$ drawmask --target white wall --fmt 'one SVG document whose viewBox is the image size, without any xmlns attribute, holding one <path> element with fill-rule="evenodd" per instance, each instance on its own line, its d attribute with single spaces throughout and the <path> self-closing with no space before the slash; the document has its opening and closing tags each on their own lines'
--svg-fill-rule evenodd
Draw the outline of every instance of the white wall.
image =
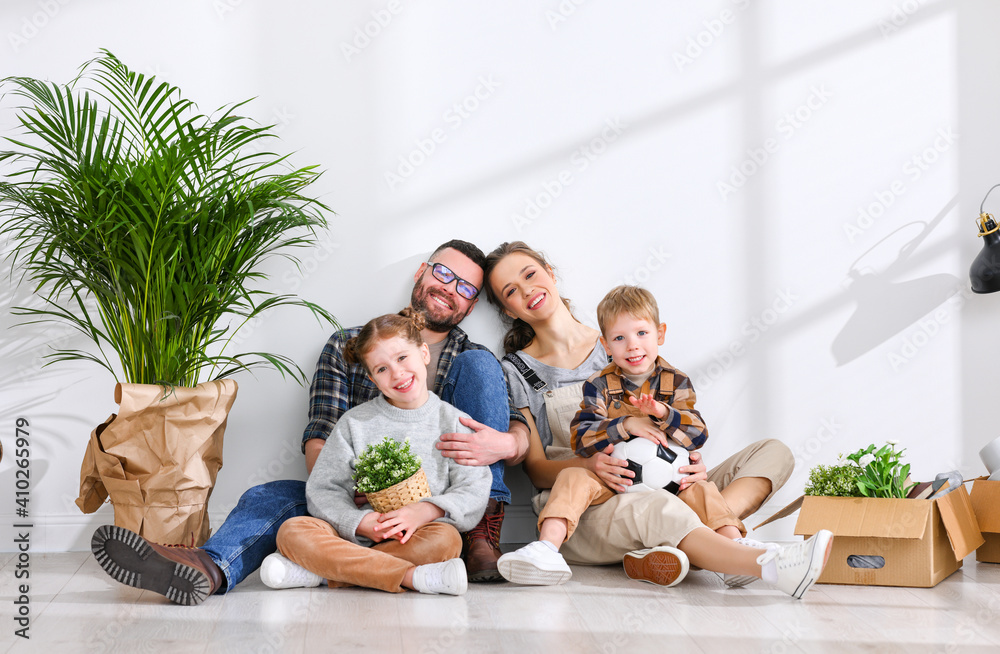
<svg viewBox="0 0 1000 654">
<path fill-rule="evenodd" d="M 413 270 L 435 245 L 454 236 L 474 241 L 487 251 L 503 240 L 523 239 L 551 256 L 581 319 L 592 323 L 595 303 L 615 283 L 636 279 L 655 292 L 670 330 L 662 354 L 693 377 L 712 436 L 703 453 L 710 464 L 759 437 L 780 437 L 797 453 L 796 474 L 765 511 L 781 507 L 800 493 L 809 468 L 868 443 L 899 439 L 918 478 L 956 467 L 969 477 L 983 472 L 977 450 L 997 435 L 991 398 L 1000 351 L 991 329 L 1000 321 L 1000 298 L 967 294 L 969 265 L 978 248 L 975 221 L 984 192 L 999 179 L 1000 129 L 996 127 L 999 7 L 986 1 L 892 0 L 806 3 L 783 0 L 688 2 L 516 1 L 497 3 L 174 1 L 9 0 L 0 7 L 2 73 L 66 80 L 103 46 L 137 70 L 161 74 L 206 110 L 254 96 L 248 112 L 263 122 L 278 122 L 283 145 L 300 165 L 318 163 L 327 171 L 314 190 L 337 212 L 320 248 L 304 255 L 305 274 L 299 277 L 286 261 L 271 263 L 272 287 L 322 303 L 347 326 L 405 305 Z M 85 517 L 75 507 L 79 466 L 91 428 L 115 411 L 112 376 L 82 365 L 39 369 L 46 342 L 66 337 L 57 329 L 16 328 L 6 309 L 1 319 L 0 436 L 7 456 L 0 465 L 0 549 L 13 549 L 13 425 L 19 416 L 31 421 L 34 550 L 84 549 L 95 525 L 111 520 L 110 507 Z M 298 446 L 306 418 L 306 390 L 269 373 L 243 378 L 226 437 L 226 462 L 211 504 L 214 516 L 224 515 L 248 486 L 272 478 L 305 477 Z M 288 354 L 310 373 L 329 330 L 290 310 L 252 327 L 243 345 Z M 500 340 L 492 309 L 483 303 L 464 325 L 476 339 L 495 347 Z M 400 169 L 400 157 L 420 160 L 419 143 L 435 136 L 440 142 L 413 170 Z M 31 301 L 5 279 L 0 286 L 5 306 Z M 768 527 L 765 537 L 790 538 L 794 520 Z M 14 119 L 6 100 L 0 126 L 8 135 Z M 366 30 L 375 33 L 352 54 L 347 46 Z"/>
</svg>

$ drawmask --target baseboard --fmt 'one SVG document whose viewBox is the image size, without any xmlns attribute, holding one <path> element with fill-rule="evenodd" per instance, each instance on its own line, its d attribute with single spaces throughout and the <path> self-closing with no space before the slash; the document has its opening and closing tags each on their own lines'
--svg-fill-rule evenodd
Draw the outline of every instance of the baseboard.
<svg viewBox="0 0 1000 654">
<path fill-rule="evenodd" d="M 515 505 L 506 506 L 501 536 L 501 543 L 527 543 L 536 540 L 537 536 L 536 525 L 537 519 L 530 505 Z"/>
<path fill-rule="evenodd" d="M 92 514 L 53 514 L 35 517 L 25 520 L 12 515 L 0 516 L 1 524 L 10 525 L 10 533 L 9 537 L 1 537 L 0 552 L 16 552 L 18 546 L 15 540 L 20 534 L 28 533 L 31 553 L 90 551 L 92 534 L 99 526 L 114 523 L 113 509 L 108 505 Z M 214 528 L 222 524 L 227 514 L 209 512 L 210 523 Z M 32 525 L 26 528 L 15 525 Z"/>
<path fill-rule="evenodd" d="M 14 527 L 19 524 L 30 524 L 30 551 L 39 553 L 48 552 L 89 551 L 92 534 L 101 525 L 113 523 L 113 510 L 108 504 L 93 514 L 60 514 L 37 516 L 26 521 L 11 514 L 0 516 L 0 524 L 9 525 L 9 537 L 0 537 L 0 552 L 17 552 L 16 536 L 27 529 Z M 537 539 L 536 523 L 537 519 L 529 503 L 507 505 L 501 535 L 501 543 L 527 543 Z M 773 524 L 752 535 L 756 538 L 764 540 L 785 541 L 798 540 L 793 536 L 794 520 L 786 520 Z M 778 504 L 768 504 L 761 508 L 749 522 L 755 524 L 780 508 Z M 223 523 L 229 512 L 208 512 L 213 530 Z"/>
</svg>

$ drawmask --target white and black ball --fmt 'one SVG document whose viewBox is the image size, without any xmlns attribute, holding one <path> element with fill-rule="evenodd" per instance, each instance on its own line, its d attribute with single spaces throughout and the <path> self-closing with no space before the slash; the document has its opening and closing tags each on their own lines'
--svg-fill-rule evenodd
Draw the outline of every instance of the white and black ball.
<svg viewBox="0 0 1000 654">
<path fill-rule="evenodd" d="M 628 464 L 628 469 L 635 473 L 631 486 L 627 486 L 625 492 L 645 492 L 657 489 L 664 489 L 675 494 L 679 491 L 679 483 L 686 474 L 680 473 L 678 469 L 689 464 L 688 452 L 679 446 L 666 447 L 645 438 L 634 437 L 629 440 L 617 443 L 614 447 L 613 457 L 626 460 Z"/>
</svg>

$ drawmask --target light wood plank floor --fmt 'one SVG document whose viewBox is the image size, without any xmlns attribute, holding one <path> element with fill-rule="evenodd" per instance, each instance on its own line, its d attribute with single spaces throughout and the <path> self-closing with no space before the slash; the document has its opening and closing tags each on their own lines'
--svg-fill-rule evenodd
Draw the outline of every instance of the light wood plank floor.
<svg viewBox="0 0 1000 654">
<path fill-rule="evenodd" d="M 714 653 L 763 652 L 1000 652 L 1000 565 L 978 564 L 970 557 L 963 568 L 933 589 L 886 588 L 818 585 L 798 602 L 758 582 L 742 590 L 726 590 L 718 574 L 695 570 L 678 588 L 662 589 L 626 579 L 620 567 L 573 567 L 574 576 L 566 585 L 544 588 L 517 587 L 509 584 L 473 585 L 463 597 L 428 596 L 412 593 L 397 595 L 362 589 L 302 589 L 275 591 L 264 587 L 256 573 L 227 596 L 214 596 L 198 607 L 173 606 L 157 595 L 111 582 L 88 552 L 31 555 L 31 641 L 15 638 L 12 618 L 16 584 L 12 555 L 0 554 L 1 651 L 58 654 L 78 652 L 124 653 L 271 652 L 517 652 L 629 654 L 636 652 Z"/>
</svg>

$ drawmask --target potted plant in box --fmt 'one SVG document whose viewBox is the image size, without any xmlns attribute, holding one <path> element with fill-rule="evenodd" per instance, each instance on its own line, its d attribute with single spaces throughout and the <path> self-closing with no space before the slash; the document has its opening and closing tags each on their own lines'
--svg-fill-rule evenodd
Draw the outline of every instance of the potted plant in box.
<svg viewBox="0 0 1000 654">
<path fill-rule="evenodd" d="M 423 498 L 431 497 L 428 481 L 421 465 L 421 459 L 411 452 L 408 438 L 402 444 L 388 436 L 378 443 L 369 445 L 355 462 L 353 478 L 358 492 L 364 494 L 374 510 L 383 513 L 392 511 Z"/>
<path fill-rule="evenodd" d="M 314 167 L 291 169 L 284 158 L 259 147 L 274 133 L 235 113 L 243 103 L 221 109 L 216 116 L 204 116 L 170 84 L 132 71 L 105 50 L 67 86 L 19 76 L 0 81 L 5 94 L 22 102 L 18 110 L 20 133 L 0 155 L 7 174 L 0 186 L 0 234 L 13 243 L 10 257 L 43 300 L 41 307 L 15 309 L 31 323 L 47 321 L 66 322 L 96 344 L 96 350 L 57 349 L 49 361 L 87 360 L 109 370 L 118 382 L 114 396 L 121 409 L 93 431 L 81 473 L 80 509 L 94 512 L 110 494 L 116 522 L 158 542 L 203 541 L 208 537 L 207 502 L 220 466 L 224 425 L 238 387 L 228 376 L 263 365 L 304 382 L 302 370 L 286 356 L 262 352 L 231 353 L 226 349 L 241 325 L 279 306 L 302 306 L 319 318 L 336 324 L 331 313 L 294 295 L 274 293 L 257 286 L 265 277 L 260 265 L 274 254 L 296 261 L 289 249 L 312 245 L 316 228 L 325 227 L 324 205 L 302 193 L 320 174 Z"/>
</svg>

